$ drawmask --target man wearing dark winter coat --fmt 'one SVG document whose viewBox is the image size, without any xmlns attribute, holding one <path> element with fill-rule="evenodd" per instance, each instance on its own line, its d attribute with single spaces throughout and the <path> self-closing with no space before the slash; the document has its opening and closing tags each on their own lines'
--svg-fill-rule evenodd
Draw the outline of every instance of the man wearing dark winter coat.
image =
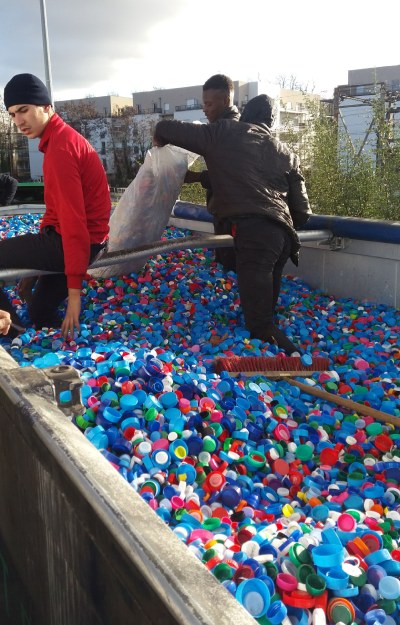
<svg viewBox="0 0 400 625">
<path fill-rule="evenodd" d="M 10 205 L 13 200 L 17 190 L 18 184 L 17 180 L 11 176 L 7 174 L 0 174 L 0 206 L 6 206 Z"/>
<path fill-rule="evenodd" d="M 264 120 L 253 124 L 223 119 L 207 125 L 200 125 L 175 121 L 162 121 L 157 124 L 153 144 L 161 146 L 170 143 L 202 155 L 206 163 L 213 193 L 208 208 L 217 218 L 228 220 L 232 226 L 234 236 L 239 292 L 246 325 L 252 338 L 276 344 L 290 355 L 298 349 L 274 323 L 274 310 L 279 293 L 283 268 L 290 256 L 296 263 L 300 244 L 295 229 L 304 226 L 308 220 L 311 212 L 303 177 L 300 170 L 298 157 L 284 144 L 273 138 L 266 122 L 271 114 L 270 99 L 264 96 Z"/>
<path fill-rule="evenodd" d="M 215 123 L 223 119 L 228 119 L 238 121 L 240 115 L 238 110 L 234 103 L 234 85 L 232 80 L 228 76 L 221 74 L 217 74 L 210 77 L 203 85 L 203 111 L 210 123 Z M 206 190 L 206 202 L 209 210 L 212 193 L 212 188 L 207 169 L 200 172 L 188 171 L 184 181 L 188 183 L 199 182 Z M 235 270 L 235 251 L 231 248 L 216 248 L 215 253 L 216 261 L 221 263 L 226 271 Z M 213 222 L 215 234 L 231 234 L 231 225 L 226 219 L 222 219 L 213 213 Z"/>
</svg>

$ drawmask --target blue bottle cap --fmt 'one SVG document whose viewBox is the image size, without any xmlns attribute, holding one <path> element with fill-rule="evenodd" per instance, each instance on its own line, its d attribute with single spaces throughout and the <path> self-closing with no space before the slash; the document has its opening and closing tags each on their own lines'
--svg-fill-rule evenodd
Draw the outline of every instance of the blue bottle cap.
<svg viewBox="0 0 400 625">
<path fill-rule="evenodd" d="M 173 460 L 178 461 L 183 461 L 188 454 L 188 448 L 186 443 L 182 438 L 178 438 L 170 443 L 169 448 L 170 453 Z"/>
<path fill-rule="evenodd" d="M 85 437 L 98 449 L 106 449 L 108 446 L 108 438 L 103 427 L 98 425 L 90 429 L 88 428 L 85 432 Z"/>
<path fill-rule="evenodd" d="M 164 409 L 175 407 L 178 403 L 178 398 L 175 392 L 171 391 L 163 394 L 159 397 L 159 400 L 162 405 Z"/>
<path fill-rule="evenodd" d="M 192 484 L 195 482 L 197 474 L 194 466 L 186 462 L 182 462 L 176 470 L 176 475 L 179 480 L 187 483 L 188 484 Z"/>
<path fill-rule="evenodd" d="M 167 408 L 164 412 L 164 416 L 167 421 L 172 421 L 177 418 L 179 418 L 182 414 L 178 407 L 172 407 L 171 408 Z"/>
<path fill-rule="evenodd" d="M 370 592 L 365 591 L 365 586 L 359 595 L 353 600 L 356 604 L 360 611 L 364 614 L 374 605 L 376 604 L 376 599 Z"/>
<path fill-rule="evenodd" d="M 330 544 L 335 543 L 341 546 L 342 546 L 341 540 L 340 539 L 337 533 L 334 528 L 325 528 L 321 533 L 322 541 L 323 543 Z"/>
<path fill-rule="evenodd" d="M 314 548 L 311 553 L 313 561 L 315 565 L 324 569 L 328 569 L 331 567 L 340 565 L 343 561 L 344 557 L 344 550 L 342 546 L 336 543 L 330 544 L 322 543 Z"/>
<path fill-rule="evenodd" d="M 391 576 L 400 576 L 400 562 L 396 560 L 392 559 L 388 560 L 386 560 L 382 562 L 381 561 L 381 566 L 385 569 L 386 573 Z"/>
<path fill-rule="evenodd" d="M 354 509 L 363 511 L 364 509 L 364 498 L 358 495 L 354 494 L 348 497 L 344 502 L 344 505 L 343 503 L 345 509 Z"/>
<path fill-rule="evenodd" d="M 364 557 L 365 563 L 369 566 L 376 564 L 382 564 L 386 561 L 390 561 L 392 560 L 391 556 L 389 552 L 386 548 L 383 548 L 370 553 Z"/>
<path fill-rule="evenodd" d="M 318 522 L 319 521 L 325 522 L 329 516 L 330 511 L 328 506 L 321 504 L 322 505 L 317 505 L 312 508 L 311 514 L 313 519 Z"/>
<path fill-rule="evenodd" d="M 132 443 L 124 438 L 124 437 L 121 436 L 116 439 L 112 445 L 112 451 L 118 454 L 130 454 L 132 450 Z"/>
<path fill-rule="evenodd" d="M 288 613 L 287 607 L 285 605 L 281 600 L 277 600 L 272 603 L 269 607 L 266 613 L 266 617 L 271 625 L 279 625 L 283 622 L 286 617 Z"/>
<path fill-rule="evenodd" d="M 365 624 L 368 625 L 377 625 L 385 623 L 386 618 L 386 614 L 384 610 L 380 609 L 374 609 L 372 610 L 371 610 L 365 614 Z"/>
<path fill-rule="evenodd" d="M 236 587 L 237 589 L 235 582 L 231 580 L 224 580 L 223 582 L 222 580 L 222 584 L 234 597 L 236 593 Z"/>
<path fill-rule="evenodd" d="M 351 584 L 346 587 L 347 588 L 342 588 L 337 590 L 333 590 L 332 592 L 333 596 L 338 597 L 343 597 L 347 598 L 352 597 L 357 597 L 359 594 L 359 587 Z"/>
<path fill-rule="evenodd" d="M 171 462 L 171 457 L 168 451 L 163 449 L 159 449 L 159 450 L 154 451 L 151 456 L 152 461 L 154 465 L 155 466 L 162 470 L 168 468 Z"/>
<path fill-rule="evenodd" d="M 387 577 L 387 573 L 383 567 L 377 564 L 369 566 L 367 573 L 367 577 L 368 583 L 372 584 L 375 588 L 379 588 L 378 587 L 382 578 Z"/>
<path fill-rule="evenodd" d="M 120 397 L 119 402 L 120 407 L 122 411 L 125 411 L 130 410 L 134 408 L 138 405 L 138 399 L 132 394 L 125 394 Z"/>
<path fill-rule="evenodd" d="M 270 605 L 270 593 L 266 584 L 261 579 L 254 578 L 244 580 L 240 583 L 236 591 L 236 598 L 254 618 L 260 618 L 265 615 Z"/>
<path fill-rule="evenodd" d="M 152 392 L 157 394 L 162 392 L 164 388 L 162 380 L 154 376 L 153 376 L 148 380 L 147 385 L 148 390 Z"/>
<path fill-rule="evenodd" d="M 394 600 L 398 600 L 400 597 L 400 580 L 396 577 L 386 575 L 381 578 L 379 582 L 378 589 L 381 596 L 385 599 Z"/>
<path fill-rule="evenodd" d="M 220 494 L 220 500 L 222 504 L 228 508 L 233 509 L 238 505 L 242 498 L 242 493 L 240 487 L 236 485 L 226 485 L 223 489 Z"/>
<path fill-rule="evenodd" d="M 162 409 L 162 405 L 161 404 L 155 396 L 151 394 L 149 394 L 143 403 L 143 407 L 146 409 L 155 408 L 159 411 L 163 410 Z"/>
<path fill-rule="evenodd" d="M 328 569 L 323 569 L 318 566 L 318 573 L 324 580 L 328 589 L 335 590 L 339 590 L 347 588 L 349 581 L 349 575 L 339 566 L 334 566 Z"/>
<path fill-rule="evenodd" d="M 107 428 L 106 433 L 110 447 L 111 447 L 119 436 L 119 431 L 117 427 L 115 426 L 111 426 Z"/>
<path fill-rule="evenodd" d="M 121 415 L 120 411 L 116 409 L 109 406 L 108 406 L 104 408 L 103 415 L 104 418 L 111 423 L 116 423 L 121 419 Z"/>
<path fill-rule="evenodd" d="M 117 466 L 119 465 L 119 457 L 114 454 L 110 452 L 105 449 L 103 449 L 102 448 L 101 453 L 110 463 L 112 463 Z"/>
<path fill-rule="evenodd" d="M 287 611 L 288 609 L 288 614 L 289 618 L 294 617 L 292 620 L 297 625 L 308 625 L 311 620 L 311 614 L 308 609 L 305 609 L 288 606 Z"/>
</svg>

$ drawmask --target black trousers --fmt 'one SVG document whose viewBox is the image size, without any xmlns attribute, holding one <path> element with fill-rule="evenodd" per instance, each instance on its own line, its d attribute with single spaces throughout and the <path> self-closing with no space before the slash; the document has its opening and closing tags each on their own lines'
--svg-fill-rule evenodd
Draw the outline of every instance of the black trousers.
<svg viewBox="0 0 400 625">
<path fill-rule="evenodd" d="M 290 255 L 292 242 L 290 235 L 283 226 L 262 216 L 255 215 L 235 220 L 235 234 L 236 268 L 239 292 L 246 327 L 256 339 L 270 336 L 274 313 L 280 290 L 283 269 Z"/>
<path fill-rule="evenodd" d="M 60 272 L 64 272 L 64 257 L 61 236 L 51 227 L 46 227 L 38 234 L 27 234 L 0 241 L 0 269 L 18 268 L 25 268 Z M 36 328 L 47 327 L 57 327 L 61 321 L 58 312 L 58 308 L 67 297 L 68 293 L 66 277 L 64 273 L 39 276 L 37 280 L 31 301 L 28 306 L 28 310 L 31 320 Z M 0 290 L 0 309 L 4 309 L 10 312 L 14 323 L 22 325 L 14 309 L 4 291 Z M 94 259 L 102 248 L 103 244 L 92 244 L 91 249 L 90 262 Z"/>
<path fill-rule="evenodd" d="M 235 249 L 227 247 L 225 248 L 215 248 L 215 257 L 216 261 L 222 264 L 225 271 L 236 271 L 236 258 Z M 214 232 L 216 235 L 231 234 L 232 226 L 230 219 L 220 219 L 214 216 L 213 220 L 214 228 Z"/>
</svg>

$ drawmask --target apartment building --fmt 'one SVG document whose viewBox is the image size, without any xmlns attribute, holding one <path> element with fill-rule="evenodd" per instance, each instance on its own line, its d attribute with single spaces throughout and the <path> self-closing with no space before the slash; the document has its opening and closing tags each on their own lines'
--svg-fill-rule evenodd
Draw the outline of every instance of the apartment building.
<svg viewBox="0 0 400 625">
<path fill-rule="evenodd" d="M 196 119 L 200 121 L 207 121 L 202 111 L 202 85 L 195 85 L 186 87 L 167 89 L 163 89 L 141 92 L 136 92 L 132 94 L 135 109 L 138 114 L 154 114 L 169 117 L 183 121 L 192 121 Z M 262 92 L 258 90 L 259 83 L 255 82 L 233 81 L 234 87 L 234 104 L 241 110 L 248 100 Z"/>
<path fill-rule="evenodd" d="M 123 111 L 128 110 L 132 112 L 133 102 L 132 98 L 112 95 L 104 96 L 89 96 L 85 98 L 66 100 L 59 100 L 55 102 L 55 110 L 62 115 L 63 119 L 84 136 L 91 143 L 98 153 L 105 169 L 111 180 L 117 168 L 117 164 L 123 152 L 126 152 L 126 137 L 119 130 L 123 124 Z M 42 166 L 43 156 L 38 150 L 38 141 L 29 141 L 29 159 L 33 179 L 39 179 L 42 174 Z"/>
<path fill-rule="evenodd" d="M 306 133 L 307 120 L 311 117 L 313 104 L 319 106 L 321 99 L 318 94 L 312 94 L 305 93 L 299 90 L 283 89 L 279 90 L 278 98 L 276 101 L 276 120 L 273 129 L 274 135 L 282 141 L 290 144 L 291 148 L 299 154 L 302 160 L 307 157 L 308 150 L 307 146 Z"/>
<path fill-rule="evenodd" d="M 55 101 L 55 110 L 69 111 L 73 115 L 74 111 L 81 110 L 86 110 L 91 113 L 96 112 L 99 116 L 108 117 L 118 115 L 120 111 L 127 107 L 133 107 L 133 101 L 131 97 L 123 97 L 112 95 L 108 95 L 106 96 L 90 96 L 81 99 L 65 100 Z"/>
<path fill-rule="evenodd" d="M 99 154 L 112 186 L 120 186 L 120 181 L 130 169 L 133 175 L 146 152 L 151 146 L 152 132 L 155 124 L 161 118 L 167 118 L 190 122 L 194 121 L 207 122 L 202 107 L 202 84 L 187 87 L 163 89 L 132 93 L 132 97 L 121 97 L 112 95 L 60 101 L 55 101 L 55 110 L 62 114 L 63 118 L 86 137 Z M 307 98 L 320 99 L 317 95 L 306 96 L 302 92 L 279 88 L 276 84 L 259 81 L 248 82 L 237 80 L 234 84 L 234 103 L 241 111 L 248 101 L 261 93 L 266 93 L 275 100 L 275 121 L 272 132 L 284 141 L 287 132 L 299 132 L 304 125 L 307 115 Z M 32 179 L 40 179 L 42 168 L 42 156 L 37 147 L 37 142 L 29 141 L 29 156 Z"/>
</svg>

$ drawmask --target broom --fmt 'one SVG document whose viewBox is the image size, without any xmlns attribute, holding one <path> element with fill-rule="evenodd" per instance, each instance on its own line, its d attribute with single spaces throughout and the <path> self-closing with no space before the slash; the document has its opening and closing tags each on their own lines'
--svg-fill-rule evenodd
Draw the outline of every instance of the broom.
<svg viewBox="0 0 400 625">
<path fill-rule="evenodd" d="M 296 380 L 291 379 L 292 376 L 308 376 L 313 373 L 329 370 L 329 359 L 325 357 L 318 357 L 312 358 L 308 355 L 300 357 L 254 357 L 250 356 L 242 357 L 220 357 L 215 360 L 215 369 L 218 374 L 226 370 L 232 377 L 241 375 L 248 376 L 263 375 L 270 378 L 284 379 L 290 384 L 298 388 L 305 393 L 338 405 L 356 413 L 371 417 L 378 421 L 400 427 L 400 418 L 385 412 L 373 408 L 364 404 L 360 404 L 350 399 L 342 397 Z"/>
<path fill-rule="evenodd" d="M 216 373 L 220 373 L 225 370 L 232 375 L 237 375 L 242 374 L 246 376 L 263 375 L 268 375 L 268 377 L 276 377 L 281 378 L 295 376 L 309 376 L 313 373 L 329 370 L 330 366 L 329 358 L 325 357 L 313 357 L 307 354 L 303 356 L 281 356 L 273 357 L 251 356 L 240 357 L 238 356 L 216 358 L 214 364 Z"/>
</svg>

